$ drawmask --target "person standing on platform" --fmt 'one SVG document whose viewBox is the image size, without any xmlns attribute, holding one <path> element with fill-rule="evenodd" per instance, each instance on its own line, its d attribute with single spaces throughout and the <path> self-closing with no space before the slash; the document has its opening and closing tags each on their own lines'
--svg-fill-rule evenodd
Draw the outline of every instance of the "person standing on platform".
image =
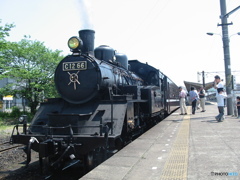
<svg viewBox="0 0 240 180">
<path fill-rule="evenodd" d="M 219 116 L 218 114 L 215 118 L 218 122 L 222 122 L 224 119 L 224 99 L 228 96 L 224 93 L 223 92 L 223 91 L 220 87 L 217 91 L 219 92 L 216 94 L 217 103 L 219 112 Z"/>
<path fill-rule="evenodd" d="M 199 97 L 200 89 L 196 90 L 194 91 L 196 91 L 198 95 L 198 99 L 196 105 L 197 110 L 200 109 L 200 98 Z"/>
<path fill-rule="evenodd" d="M 227 95 L 226 94 L 223 90 L 222 88 L 219 88 L 217 89 L 218 93 L 216 95 L 217 102 L 219 113 L 219 115 L 214 118 L 219 122 L 221 122 L 225 119 L 224 114 L 224 109 L 225 105 L 224 100 L 227 98 L 231 98 L 232 96 L 231 94 Z"/>
<path fill-rule="evenodd" d="M 240 119 L 240 96 L 237 96 L 237 104 L 236 104 L 238 112 L 238 117 L 236 118 Z"/>
<path fill-rule="evenodd" d="M 218 94 L 218 91 L 222 90 L 223 92 L 224 90 L 223 80 L 220 79 L 220 76 L 217 75 L 213 78 L 215 78 L 213 86 L 217 91 L 216 94 Z M 226 105 L 225 102 L 225 98 L 224 101 L 224 107 Z M 225 95 L 225 92 L 224 93 Z"/>
<path fill-rule="evenodd" d="M 217 75 L 213 78 L 215 78 L 214 83 L 214 88 L 217 89 L 217 90 L 221 88 L 222 91 L 224 88 L 223 83 L 220 78 L 221 77 Z"/>
<path fill-rule="evenodd" d="M 189 100 L 192 104 L 192 113 L 194 116 L 196 109 L 196 104 L 198 99 L 198 95 L 194 87 L 191 87 L 191 91 L 189 93 Z"/>
<path fill-rule="evenodd" d="M 205 91 L 203 87 L 201 87 L 199 93 L 200 103 L 200 107 L 201 105 L 202 111 L 200 112 L 205 112 L 206 111 L 205 108 Z"/>
<path fill-rule="evenodd" d="M 187 114 L 186 101 L 185 100 L 187 95 L 186 92 L 181 88 L 183 87 L 179 87 L 179 92 L 180 106 L 181 114 L 179 115 L 182 115 Z"/>
</svg>

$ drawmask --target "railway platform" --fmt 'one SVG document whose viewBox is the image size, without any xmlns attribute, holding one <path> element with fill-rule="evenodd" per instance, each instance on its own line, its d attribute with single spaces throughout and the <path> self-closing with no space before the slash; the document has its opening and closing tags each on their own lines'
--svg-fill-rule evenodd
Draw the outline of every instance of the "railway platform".
<svg viewBox="0 0 240 180">
<path fill-rule="evenodd" d="M 207 102 L 206 107 L 205 113 L 197 110 L 195 115 L 190 114 L 192 107 L 188 106 L 188 115 L 180 115 L 180 110 L 178 110 L 127 146 L 110 158 L 81 178 L 81 180 L 157 180 L 161 179 L 178 180 L 182 179 L 197 180 L 240 179 L 240 119 L 231 116 L 225 115 L 225 120 L 222 122 L 218 122 L 214 119 L 218 112 L 216 104 Z"/>
</svg>

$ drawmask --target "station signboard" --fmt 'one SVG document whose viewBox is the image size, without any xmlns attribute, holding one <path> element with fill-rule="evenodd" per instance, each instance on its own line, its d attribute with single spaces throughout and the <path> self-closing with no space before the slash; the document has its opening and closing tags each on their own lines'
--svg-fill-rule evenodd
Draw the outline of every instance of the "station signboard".
<svg viewBox="0 0 240 180">
<path fill-rule="evenodd" d="M 4 96 L 3 99 L 4 100 L 13 100 L 13 96 L 11 95 L 6 95 L 8 96 Z"/>
</svg>

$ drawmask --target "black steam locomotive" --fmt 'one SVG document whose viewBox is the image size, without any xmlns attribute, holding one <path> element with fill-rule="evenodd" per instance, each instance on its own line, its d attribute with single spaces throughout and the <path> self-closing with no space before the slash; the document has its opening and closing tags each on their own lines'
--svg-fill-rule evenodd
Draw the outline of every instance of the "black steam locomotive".
<svg viewBox="0 0 240 180">
<path fill-rule="evenodd" d="M 168 77 L 155 68 L 147 64 L 144 64 L 136 60 L 128 61 L 127 56 L 123 54 L 118 53 L 113 49 L 108 46 L 101 46 L 94 49 L 94 36 L 95 32 L 92 30 L 80 30 L 79 37 L 75 36 L 69 39 L 68 44 L 73 54 L 64 58 L 58 65 L 55 72 L 55 82 L 57 90 L 62 98 L 49 99 L 41 104 L 29 127 L 26 122 L 25 116 L 20 117 L 21 124 L 15 126 L 11 139 L 12 143 L 22 144 L 26 145 L 25 151 L 27 155 L 27 165 L 31 160 L 31 149 L 39 153 L 39 160 L 41 168 L 46 166 L 53 169 L 64 169 L 76 163 L 81 163 L 86 169 L 90 169 L 100 162 L 123 147 L 152 126 L 160 121 L 178 107 L 178 88 Z M 22 127 L 23 132 L 19 132 Z"/>
</svg>

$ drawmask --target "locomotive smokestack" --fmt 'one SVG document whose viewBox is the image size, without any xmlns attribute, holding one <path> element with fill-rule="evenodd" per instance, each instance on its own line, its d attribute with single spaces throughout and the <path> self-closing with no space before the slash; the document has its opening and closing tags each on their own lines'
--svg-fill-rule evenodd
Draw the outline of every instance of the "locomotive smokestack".
<svg viewBox="0 0 240 180">
<path fill-rule="evenodd" d="M 82 53 L 87 53 L 93 55 L 94 47 L 95 31 L 93 30 L 80 30 L 79 32 L 79 36 L 80 38 L 83 42 L 83 46 L 81 48 Z"/>
</svg>

